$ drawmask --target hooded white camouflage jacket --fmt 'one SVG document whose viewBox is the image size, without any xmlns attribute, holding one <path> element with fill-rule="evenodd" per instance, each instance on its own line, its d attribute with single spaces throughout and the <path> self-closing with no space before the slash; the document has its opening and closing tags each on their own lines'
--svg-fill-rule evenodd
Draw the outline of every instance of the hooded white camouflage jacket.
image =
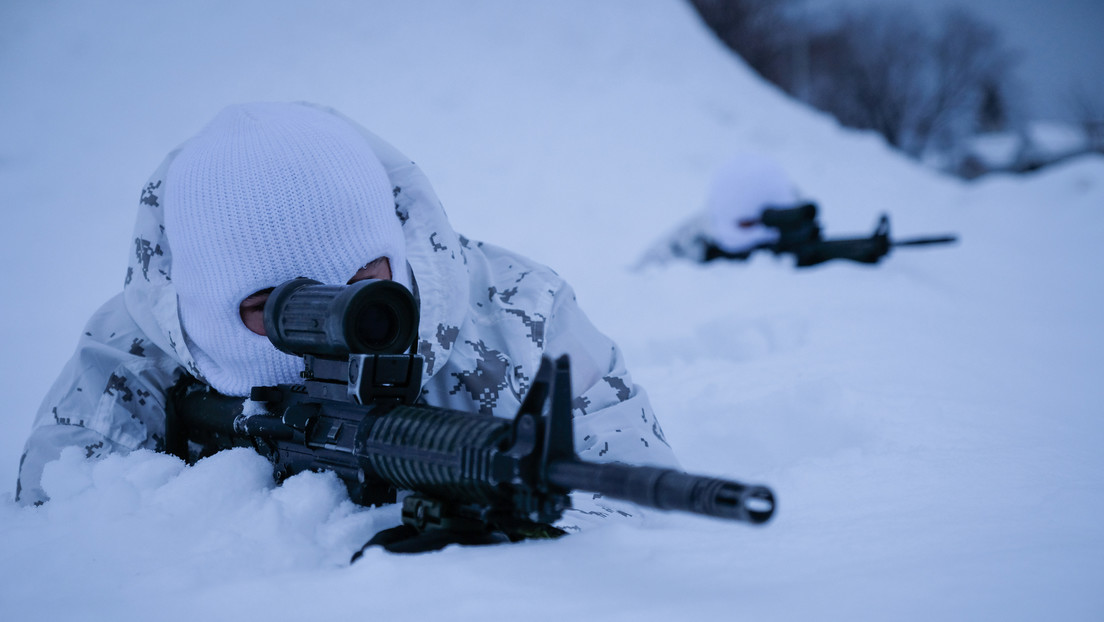
<svg viewBox="0 0 1104 622">
<path fill-rule="evenodd" d="M 632 382 L 618 347 L 594 327 L 578 307 L 572 289 L 552 270 L 502 248 L 470 240 L 453 231 L 428 181 L 414 163 L 378 137 L 361 129 L 387 171 L 407 245 L 408 262 L 420 301 L 419 353 L 425 357 L 422 397 L 430 405 L 512 418 L 537 371 L 542 355 L 569 354 L 572 365 L 576 450 L 584 460 L 678 466 L 643 391 Z M 82 446 L 89 457 L 144 448 L 158 450 L 165 448 L 165 392 L 185 374 L 203 379 L 183 339 L 172 275 L 172 243 L 165 238 L 161 198 L 173 151 L 143 189 L 123 292 L 107 302 L 89 321 L 75 353 L 43 401 L 21 460 L 17 496 L 23 503 L 36 503 L 48 498 L 41 485 L 42 468 L 67 446 Z"/>
</svg>

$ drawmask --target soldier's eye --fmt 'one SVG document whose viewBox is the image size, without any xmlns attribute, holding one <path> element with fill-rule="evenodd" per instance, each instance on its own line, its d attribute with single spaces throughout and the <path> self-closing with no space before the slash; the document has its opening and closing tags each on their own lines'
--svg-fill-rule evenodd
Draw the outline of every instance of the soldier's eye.
<svg viewBox="0 0 1104 622">
<path fill-rule="evenodd" d="M 265 336 L 266 332 L 264 326 L 264 306 L 274 288 L 268 288 L 258 291 L 245 298 L 239 305 L 239 314 L 244 325 L 251 331 L 259 335 Z"/>
</svg>

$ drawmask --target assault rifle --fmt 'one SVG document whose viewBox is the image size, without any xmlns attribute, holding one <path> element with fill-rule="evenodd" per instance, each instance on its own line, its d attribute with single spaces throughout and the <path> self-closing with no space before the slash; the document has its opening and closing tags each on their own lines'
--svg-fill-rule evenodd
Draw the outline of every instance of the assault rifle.
<svg viewBox="0 0 1104 622">
<path fill-rule="evenodd" d="M 769 250 L 776 255 L 788 253 L 794 255 L 797 267 L 808 267 L 834 259 L 842 259 L 871 264 L 877 263 L 894 248 L 900 247 L 955 243 L 958 237 L 953 235 L 943 235 L 903 240 L 891 240 L 888 214 L 881 214 L 873 233 L 867 237 L 836 239 L 824 239 L 817 217 L 817 205 L 810 202 L 787 208 L 765 208 L 758 218 L 739 221 L 738 225 L 742 227 L 761 225 L 776 231 L 778 235 L 777 241 L 763 244 L 744 252 L 730 253 L 709 243 L 706 252 L 706 261 L 719 258 L 746 259 L 756 250 Z"/>
<path fill-rule="evenodd" d="M 251 446 L 272 462 L 277 482 L 302 471 L 332 470 L 346 484 L 351 499 L 362 506 L 395 503 L 398 491 L 411 491 L 403 500 L 401 526 L 379 532 L 366 546 L 379 545 L 392 552 L 416 552 L 440 548 L 450 543 L 479 544 L 561 535 L 552 525 L 570 505 L 569 492 L 579 489 L 654 508 L 683 511 L 757 524 L 769 520 L 776 506 L 769 488 L 655 467 L 581 461 L 574 452 L 569 360 L 563 356 L 553 364 L 546 356 L 514 420 L 418 404 L 423 358 L 414 353 L 419 307 L 405 287 L 387 280 L 365 280 L 346 286 L 326 285 L 307 279 L 294 279 L 274 288 L 264 308 L 264 325 L 270 341 L 281 351 L 303 356 L 305 383 L 253 388 L 250 399 L 263 405 L 263 413 L 247 415 L 244 398 L 226 397 L 195 381 L 175 387 L 171 401 L 169 451 L 191 461 L 233 446 Z"/>
</svg>

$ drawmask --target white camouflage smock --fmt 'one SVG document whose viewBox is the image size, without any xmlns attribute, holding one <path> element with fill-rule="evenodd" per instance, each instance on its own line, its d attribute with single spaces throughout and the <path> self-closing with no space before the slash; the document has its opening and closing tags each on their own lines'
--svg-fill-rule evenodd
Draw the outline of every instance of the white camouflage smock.
<svg viewBox="0 0 1104 622">
<path fill-rule="evenodd" d="M 644 392 L 632 382 L 618 347 L 592 325 L 577 305 L 572 289 L 552 270 L 502 248 L 470 240 L 453 231 L 428 181 L 414 163 L 378 137 L 361 129 L 387 170 L 407 245 L 408 262 L 420 300 L 419 353 L 425 357 L 422 397 L 430 405 L 513 418 L 538 368 L 542 354 L 571 356 L 576 450 L 585 460 L 677 466 Z M 170 154 L 142 191 L 124 291 L 107 302 L 90 319 L 74 354 L 42 403 L 21 461 L 17 497 L 26 504 L 47 499 L 41 484 L 42 468 L 68 446 L 83 447 L 88 457 L 143 448 L 164 449 L 166 391 L 186 373 L 202 379 L 182 336 L 172 275 L 172 243 L 164 237 L 163 206 L 164 178 L 176 152 Z"/>
</svg>

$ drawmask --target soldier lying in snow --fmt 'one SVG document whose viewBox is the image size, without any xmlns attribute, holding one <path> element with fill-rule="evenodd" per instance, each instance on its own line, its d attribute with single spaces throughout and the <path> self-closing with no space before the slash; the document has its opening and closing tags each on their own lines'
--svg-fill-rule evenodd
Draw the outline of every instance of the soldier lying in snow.
<svg viewBox="0 0 1104 622">
<path fill-rule="evenodd" d="M 576 450 L 584 460 L 676 466 L 644 392 L 632 382 L 617 346 L 592 325 L 577 305 L 571 287 L 548 268 L 499 247 L 470 240 L 452 231 L 443 209 L 418 167 L 387 143 L 332 110 L 306 104 L 261 103 L 228 107 L 197 135 L 167 157 L 142 192 L 124 291 L 107 302 L 90 320 L 74 354 L 43 402 L 21 461 L 17 498 L 27 504 L 48 499 L 40 481 L 44 465 L 70 446 L 83 447 L 89 457 L 144 448 L 164 450 L 166 391 L 187 374 L 228 395 L 246 396 L 252 386 L 297 382 L 303 360 L 277 351 L 267 339 L 259 316 L 270 288 L 301 275 L 335 285 L 371 278 L 395 280 L 415 292 L 421 312 L 416 350 L 425 358 L 421 401 L 436 406 L 513 418 L 545 354 L 571 357 Z"/>
<path fill-rule="evenodd" d="M 782 167 L 776 162 L 762 155 L 739 153 L 723 164 L 717 172 L 711 185 L 705 210 L 693 216 L 673 232 L 650 247 L 636 265 L 638 269 L 653 264 L 664 264 L 673 259 L 685 259 L 702 263 L 718 260 L 748 260 L 756 251 L 768 251 L 776 255 L 793 255 L 796 268 L 811 267 L 837 258 L 865 264 L 875 264 L 897 247 L 955 243 L 956 235 L 942 235 L 900 240 L 890 240 L 889 216 L 881 214 L 870 236 L 826 239 L 822 234 L 817 205 L 811 201 L 801 200 Z"/>
</svg>

